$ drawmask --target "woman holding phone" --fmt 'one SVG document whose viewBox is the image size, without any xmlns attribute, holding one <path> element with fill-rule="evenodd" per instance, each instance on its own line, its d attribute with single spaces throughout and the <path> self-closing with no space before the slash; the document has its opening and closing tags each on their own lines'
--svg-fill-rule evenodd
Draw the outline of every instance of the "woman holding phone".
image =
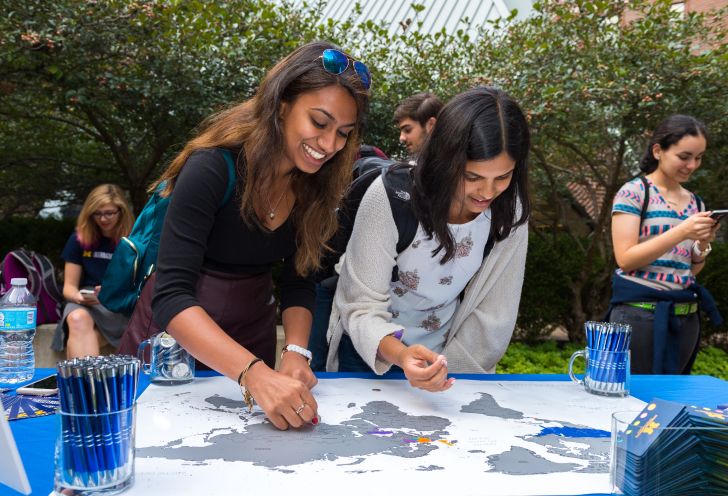
<svg viewBox="0 0 728 496">
<path fill-rule="evenodd" d="M 689 374 L 698 348 L 700 329 L 698 302 L 716 324 L 720 317 L 707 290 L 696 283 L 696 276 L 705 266 L 718 225 L 697 195 L 682 187 L 700 167 L 708 142 L 707 131 L 703 123 L 691 116 L 673 115 L 659 124 L 649 142 L 640 166 L 646 176 L 631 180 L 618 191 L 612 207 L 612 236 L 615 258 L 618 265 L 613 281 L 613 294 L 610 310 L 610 321 L 631 324 L 633 332 L 631 347 L 632 373 Z M 647 204 L 643 213 L 643 205 L 648 196 Z"/>
<path fill-rule="evenodd" d="M 99 303 L 97 296 L 106 268 L 121 237 L 128 235 L 134 223 L 134 216 L 123 192 L 119 186 L 112 184 L 103 184 L 93 189 L 86 199 L 77 220 L 76 228 L 69 238 L 62 253 L 62 257 L 65 262 L 63 293 L 66 303 L 62 317 L 58 324 L 52 345 L 53 350 L 60 351 L 66 348 L 68 358 L 100 354 L 101 337 L 117 348 L 128 320 L 124 315 L 112 312 Z"/>
</svg>

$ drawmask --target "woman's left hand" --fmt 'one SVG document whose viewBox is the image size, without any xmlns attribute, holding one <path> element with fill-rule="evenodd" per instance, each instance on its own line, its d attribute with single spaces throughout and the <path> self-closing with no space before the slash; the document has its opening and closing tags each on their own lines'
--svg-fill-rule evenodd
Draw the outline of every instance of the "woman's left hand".
<svg viewBox="0 0 728 496">
<path fill-rule="evenodd" d="M 279 370 L 279 372 L 302 382 L 311 390 L 316 385 L 318 381 L 310 367 L 306 358 L 300 354 L 292 351 L 288 351 L 282 354 Z"/>
</svg>

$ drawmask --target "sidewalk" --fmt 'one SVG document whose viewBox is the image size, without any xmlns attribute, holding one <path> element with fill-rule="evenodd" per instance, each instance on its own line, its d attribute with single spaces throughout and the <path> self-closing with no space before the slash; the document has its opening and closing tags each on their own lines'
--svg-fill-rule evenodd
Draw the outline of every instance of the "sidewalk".
<svg viewBox="0 0 728 496">
<path fill-rule="evenodd" d="M 55 368 L 56 363 L 61 360 L 65 359 L 65 352 L 54 352 L 50 347 L 55 329 L 57 324 L 45 324 L 38 326 L 33 345 L 35 353 L 36 368 Z M 279 324 L 277 331 L 276 365 L 277 367 L 284 342 L 283 328 Z M 108 345 L 102 349 L 102 354 L 114 354 L 114 349 Z"/>
</svg>

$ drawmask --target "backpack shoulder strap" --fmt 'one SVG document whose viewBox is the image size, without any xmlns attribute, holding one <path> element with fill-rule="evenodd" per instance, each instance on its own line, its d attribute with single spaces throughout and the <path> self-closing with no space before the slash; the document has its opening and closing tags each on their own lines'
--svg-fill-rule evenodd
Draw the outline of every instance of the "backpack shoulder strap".
<svg viewBox="0 0 728 496">
<path fill-rule="evenodd" d="M 37 253 L 33 253 L 34 260 L 39 269 L 43 288 L 54 300 L 63 302 L 63 297 L 57 283 L 55 269 L 52 263 L 48 257 L 42 254 Z"/>
<path fill-rule="evenodd" d="M 413 182 L 412 173 L 412 168 L 406 165 L 398 165 L 388 169 L 383 176 L 383 180 L 396 226 L 398 231 L 397 253 L 401 253 L 410 245 L 414 238 L 417 231 L 418 222 L 412 209 L 411 202 L 411 194 Z"/>
<path fill-rule="evenodd" d="M 645 176 L 640 176 L 640 179 L 643 185 L 644 189 L 644 196 L 640 216 L 640 226 L 646 217 L 647 209 L 649 204 L 650 192 L 650 186 L 648 181 Z"/>
<path fill-rule="evenodd" d="M 236 171 L 234 158 L 232 152 L 229 150 L 220 148 L 223 156 L 226 162 L 228 171 L 228 182 L 224 198 L 220 206 L 221 207 L 227 204 L 230 200 L 234 191 L 236 180 Z"/>
<path fill-rule="evenodd" d="M 33 262 L 33 253 L 24 249 L 10 251 L 9 255 L 22 265 L 23 268 L 27 274 L 28 284 L 29 282 L 28 288 L 31 293 L 37 298 L 40 292 L 42 282 L 39 274 Z"/>
<path fill-rule="evenodd" d="M 700 212 L 705 211 L 705 204 L 701 197 L 695 193 L 691 193 L 695 199 L 697 205 Z"/>
</svg>

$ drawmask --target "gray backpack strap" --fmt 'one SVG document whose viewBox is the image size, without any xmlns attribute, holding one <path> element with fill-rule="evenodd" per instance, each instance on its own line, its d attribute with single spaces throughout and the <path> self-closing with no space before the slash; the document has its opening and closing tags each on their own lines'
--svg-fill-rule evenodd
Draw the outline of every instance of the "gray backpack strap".
<svg viewBox="0 0 728 496">
<path fill-rule="evenodd" d="M 62 293 L 57 283 L 55 269 L 52 263 L 48 257 L 44 255 L 36 253 L 33 253 L 34 259 L 40 269 L 40 275 L 43 287 L 48 294 L 54 299 L 60 302 L 64 300 Z"/>
<path fill-rule="evenodd" d="M 37 299 L 40 293 L 42 282 L 39 274 L 33 262 L 33 253 L 24 249 L 10 251 L 10 255 L 18 261 L 23 266 L 27 273 L 28 283 L 28 289 L 34 296 Z"/>
</svg>

